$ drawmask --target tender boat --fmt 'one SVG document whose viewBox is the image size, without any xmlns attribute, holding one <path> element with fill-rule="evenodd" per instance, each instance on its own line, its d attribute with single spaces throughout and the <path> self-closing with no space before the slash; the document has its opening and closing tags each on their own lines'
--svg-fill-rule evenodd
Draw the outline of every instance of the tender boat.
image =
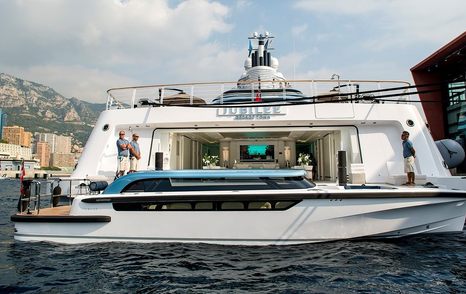
<svg viewBox="0 0 466 294">
<path fill-rule="evenodd" d="M 252 35 L 244 72 L 238 81 L 129 87 L 110 89 L 106 110 L 100 115 L 77 166 L 70 179 L 25 182 L 19 204 L 19 212 L 11 217 L 15 225 L 15 239 L 25 241 L 48 241 L 70 243 L 120 241 L 143 242 L 199 242 L 242 245 L 279 245 L 361 238 L 392 238 L 424 233 L 462 232 L 466 214 L 466 179 L 452 176 L 427 127 L 408 82 L 396 81 L 344 80 L 337 75 L 331 80 L 287 80 L 278 70 L 278 60 L 270 55 L 271 35 Z M 129 136 L 137 132 L 141 151 L 140 171 L 114 180 L 117 169 L 117 149 L 115 143 L 121 129 Z M 409 131 L 416 150 L 416 186 L 410 187 L 401 185 L 406 182 L 400 136 L 403 130 Z M 43 200 L 50 197 L 50 204 Z"/>
<path fill-rule="evenodd" d="M 14 215 L 12 219 L 16 226 L 15 239 L 25 241 L 47 241 L 71 243 L 120 241 L 143 242 L 196 242 L 239 245 L 281 245 L 340 240 L 365 237 L 388 238 L 424 233 L 454 232 L 462 230 L 466 213 L 465 197 L 463 192 L 433 188 L 399 188 L 371 185 L 351 185 L 337 189 L 323 186 L 317 186 L 305 179 L 304 170 L 224 170 L 218 171 L 200 170 L 184 170 L 180 171 L 165 171 L 137 172 L 118 179 L 108 186 L 101 195 L 77 196 L 71 205 L 44 209 L 39 213 Z"/>
</svg>

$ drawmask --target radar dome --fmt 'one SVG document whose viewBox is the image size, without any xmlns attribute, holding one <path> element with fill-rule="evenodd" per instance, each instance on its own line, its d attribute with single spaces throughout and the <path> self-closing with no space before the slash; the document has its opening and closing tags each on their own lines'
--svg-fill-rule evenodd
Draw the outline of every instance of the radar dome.
<svg viewBox="0 0 466 294">
<path fill-rule="evenodd" d="M 278 69 L 279 65 L 278 59 L 274 57 L 271 57 L 271 61 L 270 66 L 275 69 Z"/>
<path fill-rule="evenodd" d="M 244 67 L 246 71 L 247 70 L 251 68 L 252 66 L 252 60 L 250 57 L 246 59 L 244 63 Z"/>
</svg>

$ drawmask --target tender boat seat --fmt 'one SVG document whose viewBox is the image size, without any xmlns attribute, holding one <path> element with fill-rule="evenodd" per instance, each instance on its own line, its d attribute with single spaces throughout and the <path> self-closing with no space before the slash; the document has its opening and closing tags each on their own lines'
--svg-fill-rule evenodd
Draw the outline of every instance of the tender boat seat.
<svg viewBox="0 0 466 294">
<path fill-rule="evenodd" d="M 248 208 L 251 209 L 272 209 L 272 206 L 270 202 L 250 202 Z"/>
<path fill-rule="evenodd" d="M 240 210 L 244 209 L 244 205 L 243 202 L 223 202 L 221 205 L 221 209 L 224 210 Z"/>
<path fill-rule="evenodd" d="M 162 206 L 162 210 L 191 210 L 191 204 L 189 203 L 171 203 Z"/>
<path fill-rule="evenodd" d="M 195 210 L 212 210 L 213 208 L 213 203 L 211 202 L 197 202 L 195 205 Z"/>
</svg>

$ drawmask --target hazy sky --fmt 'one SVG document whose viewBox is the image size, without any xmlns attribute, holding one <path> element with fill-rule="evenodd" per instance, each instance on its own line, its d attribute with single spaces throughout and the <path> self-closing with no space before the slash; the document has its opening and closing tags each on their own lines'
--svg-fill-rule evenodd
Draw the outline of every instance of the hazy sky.
<svg viewBox="0 0 466 294">
<path fill-rule="evenodd" d="M 158 0 L 79 0 L 0 0 L 0 71 L 51 86 L 67 97 L 73 96 L 88 101 L 101 102 L 105 100 L 105 91 L 112 87 L 147 84 L 211 81 L 235 81 L 240 76 L 247 53 L 247 38 L 253 31 L 268 31 L 275 36 L 273 54 L 279 59 L 281 72 L 288 78 L 329 78 L 335 72 L 343 79 L 396 79 L 411 80 L 410 68 L 466 30 L 466 0 L 315 0 L 278 1 L 266 0 L 213 1 L 201 0 L 176 1 Z"/>
</svg>

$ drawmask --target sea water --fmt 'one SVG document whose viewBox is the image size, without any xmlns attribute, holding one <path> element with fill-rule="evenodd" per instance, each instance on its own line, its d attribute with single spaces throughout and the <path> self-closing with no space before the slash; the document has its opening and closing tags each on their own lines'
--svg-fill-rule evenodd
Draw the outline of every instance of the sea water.
<svg viewBox="0 0 466 294">
<path fill-rule="evenodd" d="M 77 245 L 65 245 L 41 242 L 37 243 L 14 241 L 10 216 L 16 209 L 19 184 L 17 180 L 4 180 L 0 184 L 0 293 L 162 293 L 166 292 L 173 293 L 250 293 L 255 292 L 278 293 L 424 293 L 455 293 L 466 292 L 466 234 L 422 236 L 386 241 L 346 241 L 290 246 L 268 246 L 256 247 L 169 243 L 159 244 L 113 243 Z"/>
</svg>

